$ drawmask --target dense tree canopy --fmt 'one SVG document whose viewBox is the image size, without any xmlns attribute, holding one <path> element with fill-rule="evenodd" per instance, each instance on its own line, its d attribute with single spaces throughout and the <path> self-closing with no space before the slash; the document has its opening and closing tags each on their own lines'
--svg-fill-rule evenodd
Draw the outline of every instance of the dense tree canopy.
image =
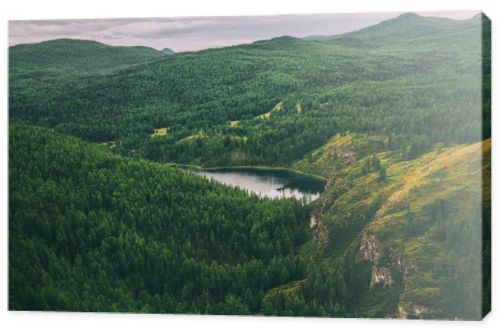
<svg viewBox="0 0 500 334">
<path fill-rule="evenodd" d="M 52 131 L 11 124 L 10 135 L 10 270 L 10 307 L 14 309 L 108 311 L 234 313 L 254 313 L 260 311 L 262 296 L 268 289 L 305 277 L 305 264 L 295 251 L 307 238 L 308 209 L 295 200 L 266 200 L 171 167 L 117 157 L 103 150 L 57 134 Z"/>
<path fill-rule="evenodd" d="M 490 138 L 490 28 L 482 14 L 462 22 L 407 14 L 365 29 L 339 36 L 298 39 L 285 36 L 246 45 L 173 54 L 142 47 L 113 47 L 91 41 L 59 40 L 9 47 L 9 307 L 14 310 L 121 311 L 175 313 L 248 314 L 318 316 L 402 316 L 400 310 L 409 310 L 405 316 L 478 318 L 481 313 L 477 296 L 490 280 L 480 273 L 480 235 L 488 236 L 490 215 L 489 194 Z M 309 204 L 291 199 L 271 200 L 167 166 L 164 162 L 186 163 L 207 166 L 269 165 L 290 167 L 327 177 L 327 187 L 319 199 Z M 489 258 L 489 240 L 483 244 L 483 259 Z M 362 253 L 368 242 L 377 255 Z"/>
<path fill-rule="evenodd" d="M 53 128 L 92 142 L 107 143 L 121 153 L 139 155 L 152 160 L 210 165 L 290 164 L 337 133 L 345 131 L 392 135 L 392 149 L 398 149 L 410 159 L 430 149 L 435 142 L 455 143 L 474 142 L 481 138 L 481 84 L 480 16 L 464 21 L 437 20 L 415 16 L 402 16 L 375 27 L 335 39 L 323 41 L 305 40 L 285 36 L 253 44 L 164 56 L 152 61 L 148 50 L 122 50 L 124 57 L 136 59 L 139 52 L 148 52 L 142 64 L 125 67 L 103 64 L 99 57 L 69 57 L 73 70 L 67 71 L 66 60 L 58 67 L 57 59 L 50 63 L 41 61 L 40 54 L 57 56 L 77 42 L 64 40 L 12 48 L 10 52 L 10 119 Z M 412 43 L 399 32 L 412 27 Z M 108 71 L 95 73 L 85 70 L 93 64 Z M 156 129 L 166 129 L 162 136 L 152 136 Z M 430 35 L 422 26 L 433 28 Z M 371 40 L 379 41 L 377 46 L 370 45 Z M 373 38 L 382 33 L 388 38 Z M 105 57 L 109 63 L 117 57 Z M 112 48 L 108 53 L 120 51 Z"/>
</svg>

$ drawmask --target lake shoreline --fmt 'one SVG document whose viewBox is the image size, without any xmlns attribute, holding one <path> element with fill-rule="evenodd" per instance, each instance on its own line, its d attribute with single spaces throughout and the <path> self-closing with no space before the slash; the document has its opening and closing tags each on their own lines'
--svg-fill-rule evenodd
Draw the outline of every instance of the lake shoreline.
<svg viewBox="0 0 500 334">
<path fill-rule="evenodd" d="M 258 165 L 232 166 L 230 165 L 224 166 L 204 167 L 199 165 L 178 163 L 164 163 L 170 166 L 175 167 L 196 169 L 202 171 L 212 171 L 235 170 L 244 170 L 267 171 L 277 171 L 286 172 L 297 175 L 301 176 L 310 177 L 326 183 L 328 179 L 320 175 L 305 172 L 291 168 L 285 167 L 281 167 Z"/>
<path fill-rule="evenodd" d="M 237 166 L 233 167 L 227 166 L 210 167 L 206 168 L 201 166 L 186 164 L 171 164 L 168 165 L 220 182 L 227 185 L 239 187 L 262 197 L 275 198 L 294 198 L 298 200 L 304 200 L 307 202 L 311 202 L 319 198 L 326 185 L 326 180 L 317 176 L 304 173 L 292 169 L 281 167 L 249 166 Z"/>
</svg>

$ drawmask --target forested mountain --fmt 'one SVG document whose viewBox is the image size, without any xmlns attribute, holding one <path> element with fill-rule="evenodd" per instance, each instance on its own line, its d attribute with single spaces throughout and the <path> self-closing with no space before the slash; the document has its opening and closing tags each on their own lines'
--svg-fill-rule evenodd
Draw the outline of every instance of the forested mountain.
<svg viewBox="0 0 500 334">
<path fill-rule="evenodd" d="M 295 200 L 266 200 L 170 167 L 148 162 L 123 158 L 47 129 L 11 124 L 9 135 L 11 149 L 9 153 L 10 213 L 9 233 L 10 309 L 104 311 L 116 311 L 243 314 L 260 312 L 262 297 L 267 290 L 304 277 L 307 265 L 297 254 L 297 248 L 307 240 L 308 210 Z"/>
<path fill-rule="evenodd" d="M 10 309 L 242 314 L 346 316 L 398 316 L 478 318 L 482 312 L 479 296 L 481 237 L 480 215 L 489 213 L 489 207 L 481 208 L 481 178 L 474 177 L 482 169 L 488 178 L 490 141 L 428 154 L 407 164 L 383 154 L 379 163 L 369 156 L 343 168 L 328 188 L 314 214 L 313 239 L 308 231 L 309 209 L 294 200 L 266 200 L 167 166 L 117 156 L 100 147 L 89 145 L 42 128 L 12 124 L 10 131 L 10 221 L 9 229 Z M 352 139 L 339 137 L 333 145 L 344 145 Z M 387 170 L 384 178 L 380 177 L 382 168 Z M 484 194 L 489 199 L 489 187 Z"/>
<path fill-rule="evenodd" d="M 471 19 L 467 20 L 456 20 L 445 18 L 425 17 L 425 18 L 413 13 L 406 13 L 392 19 L 387 20 L 375 25 L 356 31 L 334 36 L 314 36 L 307 39 L 312 40 L 317 40 L 334 44 L 340 44 L 358 47 L 394 49 L 417 49 L 421 48 L 423 42 L 426 47 L 432 46 L 436 49 L 440 49 L 445 38 L 457 42 L 461 41 L 470 42 L 478 42 L 477 38 L 480 33 L 477 26 L 478 21 L 482 19 L 482 14 L 477 15 Z"/>
<path fill-rule="evenodd" d="M 490 24 L 483 14 L 461 21 L 405 14 L 374 26 L 342 35 L 301 39 L 285 36 L 244 45 L 167 55 L 163 52 L 145 48 L 112 47 L 89 41 L 58 40 L 9 48 L 9 210 L 9 304 L 11 309 L 160 312 L 325 316 L 477 319 L 489 309 L 488 276 L 481 276 L 480 257 L 488 267 L 488 229 L 490 218 Z M 166 166 L 164 162 L 214 166 L 264 165 L 286 167 L 324 177 L 328 184 L 320 198 L 309 205 L 293 200 L 269 200 Z"/>
<path fill-rule="evenodd" d="M 14 46 L 9 48 L 9 70 L 10 74 L 25 73 L 32 70 L 34 75 L 38 72 L 38 78 L 43 77 L 44 72 L 40 73 L 42 71 L 47 71 L 49 76 L 53 72 L 61 74 L 73 74 L 77 72 L 83 72 L 83 74 L 93 73 L 102 70 L 106 70 L 121 68 L 138 63 L 142 63 L 148 60 L 158 59 L 162 56 L 162 52 L 146 47 L 128 47 L 110 46 L 94 41 L 84 40 L 58 39 L 32 44 L 23 44 Z"/>
<path fill-rule="evenodd" d="M 465 21 L 448 21 L 428 37 L 411 43 L 404 33 L 398 34 L 401 25 L 417 31 L 439 19 L 402 15 L 380 29 L 364 30 L 349 35 L 351 39 L 358 35 L 364 40 L 376 40 L 380 30 L 391 36 L 385 48 L 354 47 L 345 43 L 315 42 L 285 36 L 248 45 L 177 54 L 116 71 L 89 76 L 85 73 L 60 80 L 50 80 L 38 71 L 24 72 L 22 77 L 10 80 L 10 119 L 50 127 L 95 143 L 109 142 L 119 153 L 136 154 L 153 160 L 211 165 L 243 165 L 256 164 L 289 165 L 339 132 L 346 131 L 381 134 L 393 137 L 392 143 L 401 151 L 410 151 L 413 157 L 430 149 L 434 142 L 458 143 L 473 142 L 481 138 L 480 82 L 481 58 L 480 40 L 481 16 Z M 156 129 L 167 129 L 168 135 L 151 137 Z M 391 48 L 399 37 L 399 47 Z"/>
<path fill-rule="evenodd" d="M 351 304 L 356 314 L 374 317 L 434 317 L 475 319 L 489 310 L 489 275 L 482 276 L 482 263 L 487 273 L 489 255 L 488 246 L 491 208 L 490 204 L 491 140 L 487 140 L 466 146 L 462 145 L 444 149 L 440 147 L 411 161 L 401 161 L 395 152 L 385 151 L 380 136 L 347 134 L 338 135 L 325 145 L 311 153 L 311 157 L 297 162 L 296 168 L 329 176 L 330 182 L 313 212 L 315 240 L 306 249 L 313 247 L 330 276 L 338 275 L 335 271 L 342 270 L 352 299 Z M 482 288 L 486 292 L 481 306 Z M 282 293 L 277 300 L 290 297 Z"/>
</svg>

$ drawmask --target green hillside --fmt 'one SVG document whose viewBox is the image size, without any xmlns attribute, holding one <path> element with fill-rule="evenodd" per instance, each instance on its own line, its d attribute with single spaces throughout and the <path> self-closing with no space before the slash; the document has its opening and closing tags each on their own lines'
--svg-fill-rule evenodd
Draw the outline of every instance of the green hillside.
<svg viewBox="0 0 500 334">
<path fill-rule="evenodd" d="M 347 46 L 342 43 L 321 43 L 286 36 L 247 45 L 177 54 L 121 70 L 85 77 L 69 77 L 64 80 L 50 80 L 42 74 L 42 80 L 20 79 L 10 81 L 10 118 L 14 120 L 54 128 L 61 132 L 99 143 L 113 142 L 116 150 L 124 154 L 133 154 L 157 161 L 211 165 L 289 165 L 339 132 L 382 133 L 393 137 L 391 143 L 395 149 L 411 151 L 412 157 L 429 150 L 434 142 L 462 143 L 480 140 L 481 114 L 480 70 L 481 58 L 480 42 L 481 22 L 477 17 L 464 22 L 446 20 L 447 29 L 439 30 L 429 38 L 418 41 L 418 48 L 372 48 Z M 391 26 L 397 32 L 401 24 L 412 25 L 416 31 L 437 19 L 403 16 L 395 19 Z M 168 128 L 169 136 L 151 137 L 155 129 Z M 278 104 L 282 102 L 282 112 L 261 118 Z M 407 36 L 393 34 L 387 45 L 393 45 L 396 38 L 407 43 Z M 369 30 L 358 32 L 364 38 L 377 40 L 378 29 L 368 38 Z M 449 38 L 450 31 L 461 38 Z"/>
<path fill-rule="evenodd" d="M 81 72 L 92 73 L 102 70 L 107 70 L 119 68 L 160 58 L 162 53 L 151 48 L 139 46 L 137 47 L 123 47 L 106 45 L 98 42 L 86 40 L 58 39 L 32 44 L 23 44 L 14 46 L 9 48 L 9 69 L 12 74 L 19 71 L 27 75 L 28 70 L 35 71 L 40 77 L 40 72 L 44 70 L 51 71 L 64 70 L 64 74 Z"/>
<path fill-rule="evenodd" d="M 10 124 L 9 177 L 10 198 L 9 205 L 9 308 L 15 310 L 51 310 L 183 313 L 211 313 L 236 314 L 259 313 L 263 294 L 269 289 L 304 277 L 306 264 L 297 254 L 297 248 L 307 240 L 308 210 L 295 200 L 270 201 L 170 167 L 140 160 L 132 160 L 114 155 L 102 149 L 42 128 Z"/>
<path fill-rule="evenodd" d="M 343 274 L 353 283 L 346 282 L 347 286 L 356 291 L 353 303 L 358 315 L 373 317 L 435 317 L 477 319 L 482 313 L 481 302 L 482 284 L 481 277 L 482 231 L 481 220 L 489 221 L 490 203 L 490 190 L 488 182 L 490 171 L 491 140 L 447 148 L 440 147 L 411 161 L 403 161 L 395 152 L 380 152 L 382 138 L 349 134 L 335 137 L 327 144 L 313 153 L 314 162 L 302 161 L 297 163 L 296 168 L 328 174 L 331 181 L 313 215 L 315 220 L 314 231 L 317 242 L 307 248 L 331 267 L 333 263 L 344 268 Z"/>
<path fill-rule="evenodd" d="M 173 313 L 246 314 L 313 316 L 478 319 L 489 310 L 489 277 L 480 272 L 489 265 L 491 114 L 490 22 L 483 14 L 461 21 L 406 14 L 349 34 L 301 39 L 287 36 L 237 46 L 171 54 L 140 47 L 113 47 L 90 41 L 59 40 L 9 48 L 9 308 L 19 310 L 123 311 Z M 183 171 L 166 163 L 206 166 L 248 166 L 289 168 L 326 179 L 326 187 L 320 198 L 309 204 L 294 200 L 269 200 Z"/>
<path fill-rule="evenodd" d="M 395 18 L 387 20 L 373 26 L 368 27 L 355 32 L 351 32 L 336 36 L 319 36 L 308 38 L 310 40 L 319 40 L 326 43 L 346 45 L 354 47 L 380 48 L 395 49 L 411 49 L 415 50 L 420 49 L 423 42 L 426 47 L 433 46 L 435 50 L 441 48 L 444 36 L 445 38 L 456 43 L 461 41 L 478 43 L 480 31 L 476 27 L 484 17 L 481 13 L 468 20 L 456 20 L 444 18 L 430 17 L 423 17 L 413 13 L 406 13 Z M 459 48 L 459 43 L 454 45 Z"/>
</svg>

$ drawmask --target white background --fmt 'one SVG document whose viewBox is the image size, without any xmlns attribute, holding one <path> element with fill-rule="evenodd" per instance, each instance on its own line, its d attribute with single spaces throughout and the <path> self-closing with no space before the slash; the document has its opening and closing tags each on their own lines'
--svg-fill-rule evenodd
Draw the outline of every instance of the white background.
<svg viewBox="0 0 500 334">
<path fill-rule="evenodd" d="M 500 22 L 499 1 L 425 0 L 408 1 L 382 0 L 371 1 L 351 0 L 341 2 L 314 0 L 301 1 L 291 0 L 247 0 L 242 2 L 237 0 L 193 0 L 163 1 L 141 0 L 137 1 L 73 0 L 2 0 L 0 6 L 0 44 L 4 48 L 0 53 L 1 64 L 0 83 L 1 104 L 0 119 L 0 187 L 0 211 L 0 333 L 90 333 L 94 331 L 101 333 L 201 332 L 232 333 L 300 333 L 304 334 L 331 333 L 423 333 L 451 332 L 455 334 L 477 332 L 500 332 L 500 315 L 498 279 L 499 275 L 500 247 L 495 247 L 499 232 L 497 226 L 499 215 L 493 210 L 493 310 L 483 322 L 412 321 L 386 320 L 324 319 L 211 316 L 161 315 L 56 313 L 52 312 L 8 312 L 7 277 L 8 189 L 8 155 L 7 48 L 8 44 L 7 21 L 14 19 L 58 19 L 81 18 L 150 17 L 213 15 L 287 14 L 300 13 L 335 13 L 381 11 L 482 10 L 492 19 L 493 47 L 493 138 L 500 125 L 496 113 L 495 103 L 498 93 L 497 85 L 498 71 L 496 65 L 498 61 L 498 31 L 496 23 Z M 496 195 L 498 188 L 499 156 L 494 142 L 493 147 L 493 209 L 499 205 L 500 198 Z"/>
</svg>

